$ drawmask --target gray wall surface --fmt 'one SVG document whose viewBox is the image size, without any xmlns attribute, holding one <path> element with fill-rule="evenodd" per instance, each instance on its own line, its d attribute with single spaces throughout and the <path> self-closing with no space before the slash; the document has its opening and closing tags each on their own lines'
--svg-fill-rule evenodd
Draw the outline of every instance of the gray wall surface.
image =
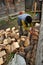
<svg viewBox="0 0 43 65">
<path fill-rule="evenodd" d="M 41 22 L 40 31 L 38 44 L 36 56 L 36 61 L 35 65 L 43 65 L 43 3 L 42 5 L 42 15 Z"/>
</svg>

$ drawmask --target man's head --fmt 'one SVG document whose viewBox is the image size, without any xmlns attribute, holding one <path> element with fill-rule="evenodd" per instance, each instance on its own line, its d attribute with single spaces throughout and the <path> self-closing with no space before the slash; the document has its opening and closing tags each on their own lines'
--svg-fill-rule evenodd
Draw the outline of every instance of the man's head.
<svg viewBox="0 0 43 65">
<path fill-rule="evenodd" d="M 27 26 L 29 25 L 27 24 L 31 24 L 32 20 L 32 17 L 31 16 L 27 16 L 25 20 L 26 27 Z"/>
<path fill-rule="evenodd" d="M 32 21 L 32 17 L 28 16 L 26 18 L 26 22 L 29 23 L 33 22 Z"/>
</svg>

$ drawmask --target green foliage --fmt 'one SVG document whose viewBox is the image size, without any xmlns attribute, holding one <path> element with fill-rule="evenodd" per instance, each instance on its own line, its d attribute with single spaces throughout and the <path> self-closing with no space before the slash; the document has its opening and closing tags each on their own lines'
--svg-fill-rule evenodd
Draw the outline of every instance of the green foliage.
<svg viewBox="0 0 43 65">
<path fill-rule="evenodd" d="M 9 27 L 11 28 L 15 26 L 18 27 L 17 18 L 13 19 L 9 18 L 8 21 L 2 20 L 0 20 L 0 29 L 5 29 Z"/>
<path fill-rule="evenodd" d="M 33 15 L 34 14 L 30 11 L 27 11 L 29 12 L 25 12 L 31 15 L 32 17 Z"/>
<path fill-rule="evenodd" d="M 14 57 L 14 53 L 11 53 L 7 55 L 6 63 L 4 64 L 8 64 L 10 60 Z"/>
</svg>

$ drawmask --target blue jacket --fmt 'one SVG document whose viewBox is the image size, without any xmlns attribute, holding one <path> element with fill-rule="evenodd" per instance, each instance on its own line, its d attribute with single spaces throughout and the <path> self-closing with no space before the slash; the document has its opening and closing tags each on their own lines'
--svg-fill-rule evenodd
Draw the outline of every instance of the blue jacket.
<svg viewBox="0 0 43 65">
<path fill-rule="evenodd" d="M 21 25 L 21 20 L 24 20 L 24 23 L 27 16 L 28 16 L 32 17 L 31 16 L 30 14 L 21 14 L 23 15 L 19 15 L 18 18 L 18 25 Z"/>
</svg>

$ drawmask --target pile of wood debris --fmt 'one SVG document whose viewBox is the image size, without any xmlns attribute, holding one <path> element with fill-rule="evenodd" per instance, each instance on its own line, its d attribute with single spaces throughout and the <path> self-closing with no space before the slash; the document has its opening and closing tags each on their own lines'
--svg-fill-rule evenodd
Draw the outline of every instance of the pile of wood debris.
<svg viewBox="0 0 43 65">
<path fill-rule="evenodd" d="M 21 56 L 25 58 L 27 65 L 30 65 L 28 64 L 33 65 L 34 65 L 35 61 L 36 52 L 38 39 L 39 31 L 40 30 L 35 29 L 35 28 L 30 30 L 30 37 L 28 36 L 21 36 L 21 39 L 19 36 L 19 30 L 14 27 L 12 29 L 8 28 L 5 30 L 0 30 L 0 65 L 3 65 L 5 63 L 6 59 L 6 55 L 13 52 L 13 53 L 17 53 L 21 55 Z"/>
</svg>

